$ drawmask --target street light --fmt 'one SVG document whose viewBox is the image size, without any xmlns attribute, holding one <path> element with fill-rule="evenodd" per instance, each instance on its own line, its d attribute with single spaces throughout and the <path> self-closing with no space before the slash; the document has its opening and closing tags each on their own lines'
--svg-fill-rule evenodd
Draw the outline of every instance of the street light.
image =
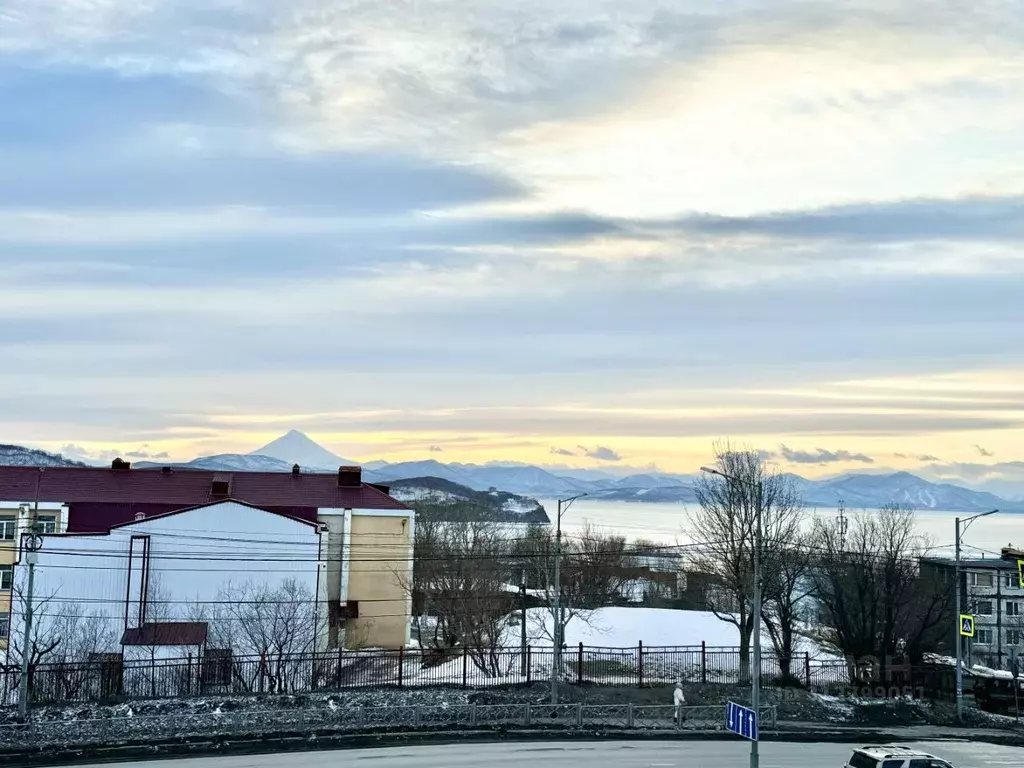
<svg viewBox="0 0 1024 768">
<path fill-rule="evenodd" d="M 702 472 L 718 476 L 730 481 L 745 485 L 752 489 L 755 493 L 754 575 L 753 642 L 753 670 L 751 686 L 751 706 L 759 723 L 760 678 L 761 674 L 761 619 L 762 603 L 760 551 L 762 543 L 762 515 L 763 485 L 760 481 L 755 483 L 723 472 L 711 467 L 701 467 Z M 751 739 L 750 768 L 758 768 L 759 764 L 758 739 Z"/>
<path fill-rule="evenodd" d="M 574 501 L 587 495 L 585 492 L 575 496 L 557 501 L 556 533 L 554 575 L 555 586 L 553 618 L 554 622 L 553 639 L 554 644 L 551 671 L 551 704 L 555 706 L 558 702 L 557 684 L 561 668 L 561 656 L 563 616 L 562 614 L 560 570 L 561 560 L 561 523 L 562 515 Z"/>
<path fill-rule="evenodd" d="M 955 639 L 956 653 L 955 657 L 956 665 L 956 713 L 958 722 L 962 720 L 963 710 L 962 639 L 960 622 L 961 606 L 961 588 L 960 577 L 961 555 L 961 540 L 971 523 L 978 519 L 997 513 L 999 509 L 995 509 L 988 512 L 978 514 L 964 519 L 956 518 L 955 523 L 955 612 L 956 630 Z"/>
</svg>

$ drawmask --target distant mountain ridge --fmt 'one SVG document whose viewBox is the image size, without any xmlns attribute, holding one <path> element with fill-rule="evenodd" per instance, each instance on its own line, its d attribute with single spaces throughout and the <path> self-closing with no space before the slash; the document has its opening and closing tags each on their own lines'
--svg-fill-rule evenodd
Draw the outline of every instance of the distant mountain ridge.
<svg viewBox="0 0 1024 768">
<path fill-rule="evenodd" d="M 25 466 L 48 467 L 87 467 L 85 463 L 67 458 L 62 455 L 16 445 L 6 444 L 0 444 L 0 466 Z"/>
<path fill-rule="evenodd" d="M 363 477 L 366 482 L 386 484 L 403 493 L 403 483 L 416 481 L 421 489 L 428 478 L 485 493 L 495 491 L 525 497 L 547 499 L 585 492 L 591 500 L 646 502 L 696 503 L 693 475 L 646 473 L 616 478 L 600 471 L 569 470 L 564 473 L 530 465 L 508 464 L 484 465 L 445 463 L 433 459 L 395 463 L 375 461 L 364 464 Z M 1024 512 L 1023 501 L 1010 501 L 984 491 L 977 491 L 948 483 L 933 483 L 905 471 L 888 474 L 849 474 L 824 480 L 811 480 L 790 473 L 807 507 L 835 508 L 841 501 L 849 508 L 875 508 L 895 502 L 915 508 L 956 512 L 981 512 L 996 509 L 1006 512 Z M 178 464 L 143 461 L 133 465 L 138 468 L 173 466 L 185 469 L 286 472 L 297 462 L 304 471 L 337 471 L 338 466 L 360 464 L 333 454 L 302 433 L 294 430 L 250 454 L 224 454 L 202 457 Z M 61 456 L 18 446 L 0 446 L 0 465 L 87 466 Z"/>
</svg>

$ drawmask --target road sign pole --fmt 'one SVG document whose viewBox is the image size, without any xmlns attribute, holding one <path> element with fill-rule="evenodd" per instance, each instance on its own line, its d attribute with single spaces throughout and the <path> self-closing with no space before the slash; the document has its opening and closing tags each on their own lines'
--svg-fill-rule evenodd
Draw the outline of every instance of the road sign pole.
<svg viewBox="0 0 1024 768">
<path fill-rule="evenodd" d="M 960 572 L 961 550 L 960 519 L 958 516 L 955 520 L 955 613 L 957 624 L 957 629 L 955 636 L 956 690 L 955 694 L 956 712 L 957 721 L 961 723 L 963 716 L 963 698 L 962 653 L 962 638 L 960 622 L 961 608 L 961 593 Z"/>
</svg>

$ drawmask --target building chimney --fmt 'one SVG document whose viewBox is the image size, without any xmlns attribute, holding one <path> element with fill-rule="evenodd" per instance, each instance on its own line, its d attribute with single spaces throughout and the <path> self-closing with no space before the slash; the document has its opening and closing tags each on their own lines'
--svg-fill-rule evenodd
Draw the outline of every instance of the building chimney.
<svg viewBox="0 0 1024 768">
<path fill-rule="evenodd" d="M 131 468 L 131 464 L 118 457 L 112 461 L 111 468 L 115 470 L 127 470 Z"/>
<path fill-rule="evenodd" d="M 338 473 L 338 487 L 360 487 L 362 483 L 361 474 L 361 467 L 357 466 L 340 466 Z"/>
<path fill-rule="evenodd" d="M 231 496 L 232 475 L 227 473 L 215 473 L 212 480 L 211 487 L 211 495 L 216 498 L 227 498 Z"/>
<path fill-rule="evenodd" d="M 295 477 L 299 476 L 301 472 L 301 468 L 299 464 L 294 464 L 291 471 L 292 476 Z"/>
</svg>

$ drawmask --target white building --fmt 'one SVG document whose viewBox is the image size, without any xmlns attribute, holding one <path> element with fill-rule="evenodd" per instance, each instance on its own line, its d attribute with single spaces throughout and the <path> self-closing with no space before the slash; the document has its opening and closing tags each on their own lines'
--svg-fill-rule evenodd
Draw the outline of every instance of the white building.
<svg viewBox="0 0 1024 768">
<path fill-rule="evenodd" d="M 126 522 L 99 533 L 42 535 L 34 570 L 31 648 L 42 663 L 58 660 L 78 661 L 120 654 L 124 660 L 196 658 L 197 663 L 209 650 L 220 656 L 307 654 L 325 647 L 328 630 L 325 606 L 323 525 L 235 501 L 224 501 Z M 11 609 L 11 640 L 8 653 L 20 659 L 24 629 L 28 567 L 18 567 Z M 29 556 L 23 549 L 19 556 L 23 563 Z"/>
</svg>

